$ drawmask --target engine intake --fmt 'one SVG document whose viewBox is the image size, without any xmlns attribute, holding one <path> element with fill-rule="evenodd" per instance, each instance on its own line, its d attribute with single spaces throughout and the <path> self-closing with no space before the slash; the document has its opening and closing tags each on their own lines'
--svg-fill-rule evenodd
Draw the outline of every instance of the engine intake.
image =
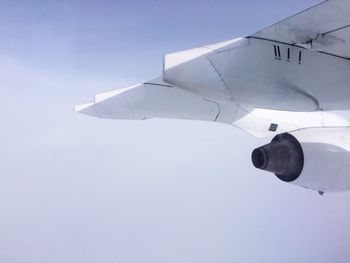
<svg viewBox="0 0 350 263">
<path fill-rule="evenodd" d="M 254 166 L 259 169 L 268 171 L 272 172 L 281 180 L 287 182 L 291 182 L 297 179 L 300 175 L 303 169 L 304 163 L 304 156 L 302 148 L 298 140 L 292 135 L 288 133 L 284 133 L 278 135 L 274 137 L 270 143 L 263 146 L 257 148 L 253 150 L 251 157 Z"/>
</svg>

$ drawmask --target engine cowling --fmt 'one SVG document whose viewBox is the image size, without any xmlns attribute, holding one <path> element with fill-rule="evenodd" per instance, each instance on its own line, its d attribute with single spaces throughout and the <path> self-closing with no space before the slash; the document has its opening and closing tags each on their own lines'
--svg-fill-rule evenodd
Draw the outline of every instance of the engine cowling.
<svg viewBox="0 0 350 263">
<path fill-rule="evenodd" d="M 311 128 L 288 133 L 280 134 L 274 137 L 270 143 L 254 149 L 251 156 L 253 164 L 256 168 L 274 173 L 280 180 L 315 190 L 321 192 L 338 191 L 342 191 L 350 189 L 350 128 Z"/>
</svg>

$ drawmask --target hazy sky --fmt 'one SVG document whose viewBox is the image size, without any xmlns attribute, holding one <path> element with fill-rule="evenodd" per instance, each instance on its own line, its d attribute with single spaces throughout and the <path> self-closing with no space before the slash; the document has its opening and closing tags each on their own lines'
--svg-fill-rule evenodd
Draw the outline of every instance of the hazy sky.
<svg viewBox="0 0 350 263">
<path fill-rule="evenodd" d="M 315 0 L 235 1 L 30 1 L 2 0 L 0 11 L 0 79 L 1 86 L 0 193 L 0 263 L 75 262 L 182 262 L 350 262 L 350 192 L 320 195 L 315 192 L 278 181 L 273 175 L 255 170 L 249 161 L 252 148 L 266 143 L 267 139 L 257 139 L 228 125 L 199 122 L 164 120 L 136 121 L 118 121 L 97 119 L 74 113 L 73 105 L 89 101 L 95 93 L 151 79 L 161 74 L 162 54 L 247 35 L 319 2 Z"/>
</svg>

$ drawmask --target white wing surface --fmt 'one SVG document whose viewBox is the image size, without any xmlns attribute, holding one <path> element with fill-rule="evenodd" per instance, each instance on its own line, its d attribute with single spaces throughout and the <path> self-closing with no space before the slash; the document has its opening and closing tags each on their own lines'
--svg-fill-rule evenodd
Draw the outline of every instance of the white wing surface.
<svg viewBox="0 0 350 263">
<path fill-rule="evenodd" d="M 154 118 L 167 118 L 219 122 L 235 126 L 257 137 L 266 137 L 273 136 L 279 133 L 297 130 L 308 127 L 338 127 L 349 126 L 349 122 L 338 114 L 333 112 L 289 112 L 254 108 L 244 105 L 211 101 L 207 99 L 165 83 L 159 78 L 151 81 L 124 88 L 121 88 L 95 95 L 94 101 L 76 106 L 75 110 L 80 113 L 100 118 L 131 120 L 142 120 Z"/>
<path fill-rule="evenodd" d="M 244 105 L 238 105 L 236 113 L 232 125 L 256 137 L 271 137 L 281 133 L 294 131 L 306 128 L 347 127 L 350 125 L 347 117 L 348 113 L 346 112 L 304 112 L 282 111 L 254 108 Z"/>
<path fill-rule="evenodd" d="M 75 110 L 81 113 L 102 118 L 119 119 L 140 120 L 152 118 L 163 118 L 186 119 L 209 121 L 215 121 L 219 114 L 220 110 L 218 104 L 191 93 L 178 89 L 162 81 L 158 78 L 151 81 L 124 88 L 121 88 L 102 93 L 96 95 L 93 102 L 76 106 Z"/>
<path fill-rule="evenodd" d="M 349 59 L 350 57 L 350 1 L 346 0 L 328 0 L 275 24 L 255 33 L 250 37 L 280 42 L 287 44 L 302 46 L 311 50 L 322 52 Z"/>
<path fill-rule="evenodd" d="M 273 136 L 279 133 L 314 127 L 340 127 L 349 126 L 348 115 L 343 113 L 350 110 L 350 62 L 350 0 L 329 0 L 306 10 L 245 38 L 239 38 L 165 55 L 162 76 L 147 82 L 128 87 L 97 94 L 93 102 L 76 106 L 76 112 L 102 118 L 143 120 L 153 118 L 169 118 L 219 122 L 233 125 L 257 137 Z"/>
</svg>

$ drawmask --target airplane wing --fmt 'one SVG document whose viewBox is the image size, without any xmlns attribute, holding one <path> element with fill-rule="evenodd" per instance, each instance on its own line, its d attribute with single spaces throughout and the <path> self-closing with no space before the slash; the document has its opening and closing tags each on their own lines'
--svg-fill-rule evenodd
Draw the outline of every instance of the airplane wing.
<svg viewBox="0 0 350 263">
<path fill-rule="evenodd" d="M 337 127 L 349 126 L 349 121 L 335 110 L 350 110 L 350 90 L 348 86 L 350 79 L 348 58 L 350 58 L 350 0 L 329 0 L 315 6 L 244 38 L 239 38 L 165 55 L 164 62 L 163 75 L 153 80 L 128 87 L 97 94 L 93 102 L 76 106 L 75 110 L 81 113 L 102 118 L 143 120 L 153 118 L 171 118 L 219 122 L 233 125 L 257 137 L 273 136 L 279 133 L 314 127 Z"/>
<path fill-rule="evenodd" d="M 216 121 L 220 113 L 220 108 L 218 103 L 201 97 L 197 95 L 177 88 L 162 81 L 160 77 L 149 81 L 125 88 L 121 88 L 95 95 L 93 102 L 75 106 L 75 111 L 95 117 L 114 119 L 139 120 L 154 118 L 162 118 L 185 119 L 208 121 Z"/>
<path fill-rule="evenodd" d="M 273 137 L 271 142 L 253 150 L 251 156 L 252 163 L 256 168 L 274 173 L 280 180 L 318 191 L 321 195 L 326 191 L 341 191 L 350 189 L 349 169 L 350 151 L 349 115 L 350 107 L 350 0 L 329 0 L 315 6 L 244 38 L 235 39 L 164 55 L 163 75 L 156 79 L 129 87 L 97 94 L 93 102 L 77 106 L 76 111 L 97 117 L 105 118 L 142 120 L 152 118 L 169 118 L 221 122 L 237 127 L 255 136 L 262 137 Z"/>
<path fill-rule="evenodd" d="M 348 83 L 350 83 L 350 65 L 349 61 L 350 53 L 350 1 L 344 0 L 329 0 L 284 20 L 247 37 L 225 42 L 218 46 L 211 45 L 211 48 L 204 47 L 167 54 L 164 60 L 164 80 L 175 86 L 217 101 L 245 104 L 255 108 L 259 108 L 288 111 L 302 111 L 306 112 L 340 110 L 350 110 L 350 91 Z"/>
<path fill-rule="evenodd" d="M 290 112 L 253 108 L 245 105 L 215 102 L 170 85 L 161 80 L 161 78 L 157 78 L 150 81 L 127 87 L 96 94 L 93 102 L 83 104 L 75 106 L 75 111 L 87 115 L 99 118 L 129 120 L 144 120 L 154 118 L 165 118 L 195 120 L 204 121 L 217 122 L 232 125 L 256 137 L 269 137 L 279 133 L 298 130 L 299 129 L 309 127 L 347 126 L 349 123 L 346 119 L 332 112 Z"/>
<path fill-rule="evenodd" d="M 309 50 L 321 52 L 348 59 L 350 59 L 350 2 L 347 0 L 328 0 L 279 22 L 270 26 L 251 35 L 250 37 L 264 39 L 302 47 L 309 49 Z"/>
</svg>

